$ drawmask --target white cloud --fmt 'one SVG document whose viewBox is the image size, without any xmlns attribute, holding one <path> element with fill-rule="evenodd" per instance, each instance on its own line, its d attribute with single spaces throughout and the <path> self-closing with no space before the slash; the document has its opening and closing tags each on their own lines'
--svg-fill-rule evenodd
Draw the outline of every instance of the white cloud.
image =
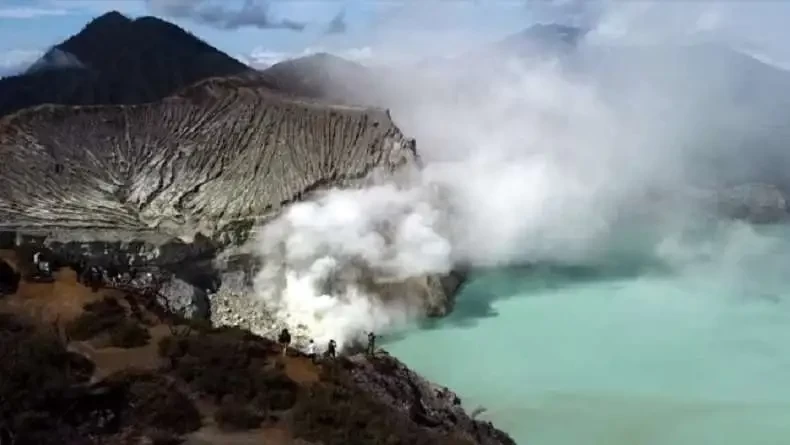
<svg viewBox="0 0 790 445">
<path fill-rule="evenodd" d="M 67 9 L 55 8 L 27 7 L 8 7 L 4 8 L 0 8 L 0 18 L 27 19 L 45 16 L 60 16 L 68 14 Z"/>
<path fill-rule="evenodd" d="M 336 50 L 331 50 L 326 48 L 320 47 L 308 47 L 301 51 L 295 52 L 273 51 L 260 47 L 247 54 L 238 55 L 237 59 L 255 68 L 263 69 L 280 62 L 291 59 L 308 56 L 319 53 L 329 53 L 343 58 L 349 60 L 361 63 L 372 61 L 374 57 L 374 53 L 372 47 L 347 48 Z"/>
<path fill-rule="evenodd" d="M 136 16 L 145 14 L 146 10 L 144 2 L 140 1 L 126 0 L 43 0 L 39 3 L 54 9 L 64 10 L 66 13 L 79 12 L 95 14 L 115 10 L 125 14 Z"/>
<path fill-rule="evenodd" d="M 43 55 L 43 51 L 39 50 L 26 50 L 18 49 L 0 53 L 0 77 L 18 74 L 25 70 L 34 62 Z"/>
</svg>

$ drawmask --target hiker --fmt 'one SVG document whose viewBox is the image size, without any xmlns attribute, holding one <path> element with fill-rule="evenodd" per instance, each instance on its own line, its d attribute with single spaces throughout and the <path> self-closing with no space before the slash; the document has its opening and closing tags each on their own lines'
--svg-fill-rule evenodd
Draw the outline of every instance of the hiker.
<svg viewBox="0 0 790 445">
<path fill-rule="evenodd" d="M 330 339 L 326 353 L 327 356 L 331 358 L 335 358 L 336 356 L 336 343 L 334 339 Z"/>
<path fill-rule="evenodd" d="M 52 281 L 52 273 L 51 269 L 50 262 L 43 258 L 40 251 L 36 251 L 33 256 L 33 262 L 36 268 L 36 271 L 33 278 L 37 281 L 41 282 L 46 281 Z"/>
<path fill-rule="evenodd" d="M 279 336 L 278 341 L 281 347 L 283 357 L 287 356 L 287 349 L 291 341 L 291 336 L 287 328 L 284 328 L 281 332 Z"/>
<path fill-rule="evenodd" d="M 368 333 L 368 335 L 367 354 L 371 357 L 375 355 L 375 344 L 376 336 L 372 331 Z"/>
<path fill-rule="evenodd" d="M 87 268 L 87 261 L 85 257 L 80 257 L 79 259 L 73 267 L 77 275 L 77 282 L 85 285 L 85 276 Z"/>
<path fill-rule="evenodd" d="M 87 277 L 86 284 L 91 288 L 93 292 L 97 292 L 103 283 L 103 275 L 99 267 L 95 265 L 91 265 L 87 271 Z"/>
<path fill-rule="evenodd" d="M 310 339 L 307 348 L 307 355 L 314 364 L 316 361 L 316 346 L 313 339 Z"/>
</svg>

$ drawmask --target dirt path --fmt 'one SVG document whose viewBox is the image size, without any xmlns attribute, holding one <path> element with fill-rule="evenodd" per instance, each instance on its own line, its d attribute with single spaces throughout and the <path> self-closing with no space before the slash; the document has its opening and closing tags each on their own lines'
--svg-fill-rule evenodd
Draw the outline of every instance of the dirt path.
<svg viewBox="0 0 790 445">
<path fill-rule="evenodd" d="M 29 282 L 24 279 L 20 281 L 17 292 L 0 300 L 0 310 L 11 311 L 18 313 L 24 313 L 43 322 L 51 322 L 55 320 L 62 322 L 68 322 L 82 313 L 83 306 L 87 303 L 98 300 L 106 296 L 122 296 L 121 292 L 113 289 L 101 289 L 96 292 L 78 282 L 76 272 L 68 268 L 62 268 L 53 273 L 54 282 L 48 283 L 39 283 Z M 0 254 L 0 258 L 4 260 L 18 271 L 18 263 L 15 255 L 12 251 L 2 250 Z"/>
<path fill-rule="evenodd" d="M 287 376 L 300 385 L 306 385 L 308 386 L 320 380 L 318 367 L 312 363 L 310 359 L 305 357 L 285 357 L 285 371 Z"/>
</svg>

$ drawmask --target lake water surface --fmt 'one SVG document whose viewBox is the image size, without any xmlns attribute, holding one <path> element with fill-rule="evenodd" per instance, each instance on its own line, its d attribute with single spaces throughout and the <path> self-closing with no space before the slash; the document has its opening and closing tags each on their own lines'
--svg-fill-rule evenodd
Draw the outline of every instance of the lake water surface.
<svg viewBox="0 0 790 445">
<path fill-rule="evenodd" d="M 389 340 L 386 348 L 430 379 L 446 385 L 460 393 L 468 410 L 481 406 L 487 410 L 483 416 L 513 436 L 519 444 L 548 445 L 790 445 L 790 231 L 780 227 L 756 228 L 744 225 L 727 225 L 702 239 L 686 242 L 663 242 L 653 246 L 672 267 L 635 269 L 622 262 L 622 274 L 615 269 L 553 267 L 499 270 L 476 273 L 459 296 L 455 313 L 433 326 L 414 330 Z"/>
</svg>

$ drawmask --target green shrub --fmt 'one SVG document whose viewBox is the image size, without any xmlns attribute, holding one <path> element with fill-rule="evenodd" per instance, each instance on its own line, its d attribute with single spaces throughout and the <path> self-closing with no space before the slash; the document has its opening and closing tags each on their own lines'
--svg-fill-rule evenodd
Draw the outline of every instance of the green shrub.
<svg viewBox="0 0 790 445">
<path fill-rule="evenodd" d="M 157 375 L 145 373 L 121 375 L 116 377 L 111 376 L 110 379 L 128 380 L 128 415 L 138 425 L 143 425 L 155 430 L 177 434 L 184 434 L 196 430 L 201 427 L 201 416 L 192 401 L 165 378 Z"/>
<path fill-rule="evenodd" d="M 112 346 L 124 348 L 130 348 L 141 347 L 147 345 L 151 337 L 148 330 L 134 322 L 128 320 L 111 328 L 110 333 L 110 345 Z"/>
<path fill-rule="evenodd" d="M 221 405 L 214 414 L 214 418 L 219 428 L 225 431 L 240 431 L 252 429 L 259 427 L 263 420 L 264 416 L 259 415 L 253 411 L 250 407 L 231 398 L 227 398 Z"/>
<path fill-rule="evenodd" d="M 114 298 L 105 298 L 96 302 L 89 303 L 84 306 L 84 312 L 79 316 L 66 325 L 66 333 L 72 339 L 80 341 L 89 340 L 104 332 L 110 331 L 123 324 L 127 321 L 127 315 L 125 310 Z"/>
<path fill-rule="evenodd" d="M 205 333 L 199 333 L 185 337 L 173 336 L 163 338 L 159 344 L 159 355 L 168 359 L 171 372 L 188 383 L 195 390 L 213 398 L 217 403 L 227 396 L 231 396 L 240 403 L 254 402 L 254 406 L 262 411 L 290 409 L 298 397 L 299 386 L 287 377 L 284 372 L 273 368 L 266 357 L 269 350 L 270 342 L 238 329 L 220 329 Z"/>
</svg>

